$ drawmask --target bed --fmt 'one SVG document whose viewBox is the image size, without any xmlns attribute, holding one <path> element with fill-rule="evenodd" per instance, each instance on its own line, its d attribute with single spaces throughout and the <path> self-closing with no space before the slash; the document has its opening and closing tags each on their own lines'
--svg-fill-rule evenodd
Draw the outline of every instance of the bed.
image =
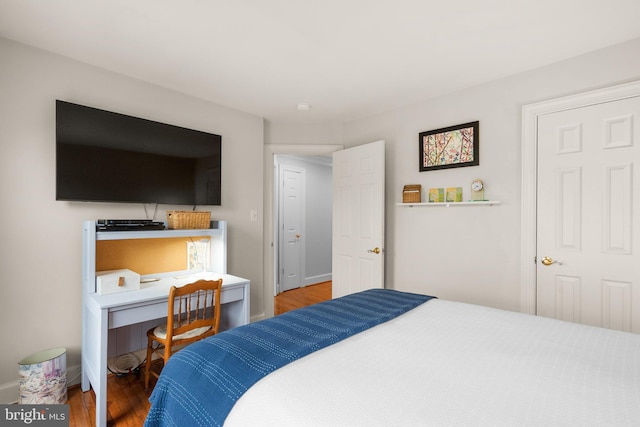
<svg viewBox="0 0 640 427">
<path fill-rule="evenodd" d="M 267 426 L 640 426 L 640 336 L 632 334 L 397 291 L 376 289 L 339 298 L 227 331 L 183 349 L 169 360 L 150 397 L 151 407 L 144 426 L 199 425 L 232 427 Z"/>
</svg>

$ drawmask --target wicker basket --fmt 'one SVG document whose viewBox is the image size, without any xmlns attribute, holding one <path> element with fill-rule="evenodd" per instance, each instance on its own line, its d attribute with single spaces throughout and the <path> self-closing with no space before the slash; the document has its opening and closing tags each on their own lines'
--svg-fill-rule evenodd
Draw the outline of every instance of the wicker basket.
<svg viewBox="0 0 640 427">
<path fill-rule="evenodd" d="M 421 185 L 417 185 L 405 185 L 403 189 L 403 193 L 402 198 L 403 203 L 421 203 Z"/>
<path fill-rule="evenodd" d="M 172 210 L 166 212 L 168 228 L 171 229 L 210 229 L 211 212 L 207 211 L 182 211 Z"/>
</svg>

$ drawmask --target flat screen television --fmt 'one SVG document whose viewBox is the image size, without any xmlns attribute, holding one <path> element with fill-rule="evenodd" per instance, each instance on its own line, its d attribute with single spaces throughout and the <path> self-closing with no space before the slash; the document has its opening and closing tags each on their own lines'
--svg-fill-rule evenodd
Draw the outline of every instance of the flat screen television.
<svg viewBox="0 0 640 427">
<path fill-rule="evenodd" d="M 221 205 L 221 136 L 209 133 L 57 100 L 56 105 L 56 200 L 75 201 L 130 202 L 181 205 Z"/>
</svg>

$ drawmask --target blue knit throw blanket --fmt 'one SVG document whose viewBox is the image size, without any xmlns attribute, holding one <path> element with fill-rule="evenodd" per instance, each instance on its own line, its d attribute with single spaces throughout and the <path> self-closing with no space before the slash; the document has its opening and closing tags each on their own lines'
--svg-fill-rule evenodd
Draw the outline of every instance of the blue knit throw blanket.
<svg viewBox="0 0 640 427">
<path fill-rule="evenodd" d="M 144 425 L 148 427 L 173 426 L 221 426 L 237 400 L 254 384 L 265 376 L 279 368 L 306 355 L 396 317 L 434 297 L 382 289 L 372 289 L 285 313 L 279 316 L 226 331 L 188 346 L 173 355 L 165 366 L 150 398 L 151 407 Z"/>
</svg>

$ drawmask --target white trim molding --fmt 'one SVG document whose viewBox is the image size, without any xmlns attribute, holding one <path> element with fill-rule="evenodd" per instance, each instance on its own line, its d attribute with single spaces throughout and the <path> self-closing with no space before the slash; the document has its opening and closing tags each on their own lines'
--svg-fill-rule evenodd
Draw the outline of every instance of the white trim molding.
<svg viewBox="0 0 640 427">
<path fill-rule="evenodd" d="M 525 313 L 536 314 L 536 296 L 537 292 L 536 263 L 537 248 L 536 244 L 537 228 L 537 125 L 539 116 L 566 110 L 633 97 L 640 96 L 640 81 L 628 83 L 559 98 L 522 106 L 522 169 L 521 232 L 521 311 Z"/>
</svg>

